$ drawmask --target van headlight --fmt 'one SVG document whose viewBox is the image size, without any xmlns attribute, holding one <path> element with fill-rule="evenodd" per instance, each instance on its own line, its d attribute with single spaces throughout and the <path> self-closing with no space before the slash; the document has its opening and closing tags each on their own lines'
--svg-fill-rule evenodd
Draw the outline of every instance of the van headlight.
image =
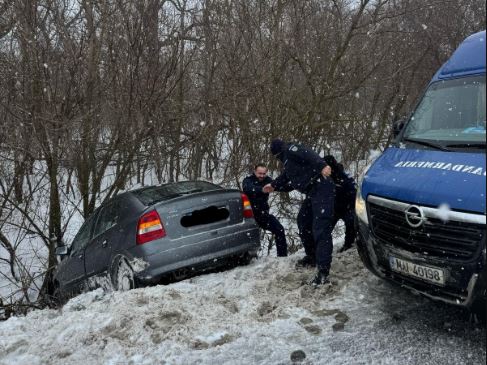
<svg viewBox="0 0 487 365">
<path fill-rule="evenodd" d="M 357 218 L 363 223 L 367 225 L 369 224 L 367 212 L 366 202 L 363 197 L 361 192 L 363 184 L 367 176 L 368 171 L 380 155 L 378 152 L 371 153 L 372 157 L 368 165 L 366 166 L 358 180 L 358 184 L 355 207 Z"/>
<path fill-rule="evenodd" d="M 369 224 L 367 213 L 366 205 L 366 201 L 363 199 L 361 191 L 361 186 L 363 182 L 364 181 L 361 181 L 358 186 L 355 206 L 356 214 L 359 220 L 367 225 Z"/>
</svg>

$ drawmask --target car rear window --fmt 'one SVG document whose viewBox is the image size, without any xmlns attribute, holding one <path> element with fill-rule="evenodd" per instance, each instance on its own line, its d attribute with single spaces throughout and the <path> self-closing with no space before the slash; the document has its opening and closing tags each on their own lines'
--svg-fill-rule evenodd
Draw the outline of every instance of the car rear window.
<svg viewBox="0 0 487 365">
<path fill-rule="evenodd" d="M 219 186 L 207 182 L 197 181 L 195 182 L 180 182 L 167 184 L 160 186 L 154 186 L 134 191 L 133 194 L 146 206 L 159 202 L 191 194 L 219 190 L 223 189 Z"/>
</svg>

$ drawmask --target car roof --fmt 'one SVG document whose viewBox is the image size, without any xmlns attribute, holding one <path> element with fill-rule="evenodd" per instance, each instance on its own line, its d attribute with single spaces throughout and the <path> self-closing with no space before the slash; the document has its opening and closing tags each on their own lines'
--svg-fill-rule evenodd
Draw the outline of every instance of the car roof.
<svg viewBox="0 0 487 365">
<path fill-rule="evenodd" d="M 486 70 L 486 31 L 482 31 L 472 35 L 465 39 L 446 63 L 442 66 L 433 79 L 432 82 L 452 78 L 456 78 L 465 76 L 485 74 Z"/>
</svg>

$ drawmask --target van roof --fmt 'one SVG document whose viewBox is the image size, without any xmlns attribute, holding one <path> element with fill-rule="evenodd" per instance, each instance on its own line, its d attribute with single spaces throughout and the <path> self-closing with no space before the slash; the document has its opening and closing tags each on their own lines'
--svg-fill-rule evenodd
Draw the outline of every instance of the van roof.
<svg viewBox="0 0 487 365">
<path fill-rule="evenodd" d="M 440 69 L 433 79 L 432 82 L 445 79 L 471 75 L 485 74 L 486 70 L 486 30 L 472 35 L 465 39 L 450 58 Z"/>
</svg>

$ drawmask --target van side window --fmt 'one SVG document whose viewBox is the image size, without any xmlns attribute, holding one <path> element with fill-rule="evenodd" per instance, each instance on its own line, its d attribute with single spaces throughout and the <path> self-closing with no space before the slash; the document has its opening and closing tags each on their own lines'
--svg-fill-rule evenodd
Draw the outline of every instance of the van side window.
<svg viewBox="0 0 487 365">
<path fill-rule="evenodd" d="M 91 233 L 93 226 L 94 220 L 94 216 L 96 215 L 93 215 L 89 218 L 88 218 L 78 232 L 73 241 L 71 245 L 71 252 L 74 253 L 78 252 L 86 247 L 89 242 L 91 237 Z"/>
<path fill-rule="evenodd" d="M 115 202 L 111 203 L 101 209 L 100 213 L 99 213 L 94 233 L 94 237 L 95 237 L 105 232 L 111 228 L 119 223 L 120 213 L 121 207 L 120 200 Z"/>
</svg>

